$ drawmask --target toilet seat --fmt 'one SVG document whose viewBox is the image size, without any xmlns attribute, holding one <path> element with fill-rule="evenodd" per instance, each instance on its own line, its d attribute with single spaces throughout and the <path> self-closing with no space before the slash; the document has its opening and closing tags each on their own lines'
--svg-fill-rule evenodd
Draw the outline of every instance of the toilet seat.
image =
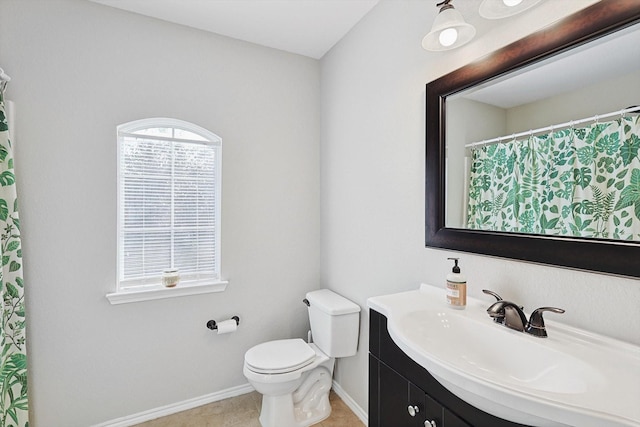
<svg viewBox="0 0 640 427">
<path fill-rule="evenodd" d="M 248 369 L 254 372 L 262 374 L 279 374 L 291 372 L 298 370 L 312 363 L 316 357 L 316 351 L 304 341 L 299 339 L 288 339 L 271 341 L 257 345 L 248 350 L 245 355 L 245 364 Z"/>
</svg>

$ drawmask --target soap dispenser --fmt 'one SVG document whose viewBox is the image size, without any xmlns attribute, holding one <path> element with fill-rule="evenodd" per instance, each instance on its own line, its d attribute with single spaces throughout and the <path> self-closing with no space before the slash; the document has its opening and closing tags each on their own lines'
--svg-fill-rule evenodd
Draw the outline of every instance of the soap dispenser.
<svg viewBox="0 0 640 427">
<path fill-rule="evenodd" d="M 446 278 L 447 282 L 447 304 L 451 307 L 457 309 L 466 309 L 467 290 L 466 277 L 462 274 L 459 266 L 458 265 L 458 258 L 448 258 L 448 260 L 453 260 L 455 263 L 451 273 L 448 274 Z"/>
</svg>

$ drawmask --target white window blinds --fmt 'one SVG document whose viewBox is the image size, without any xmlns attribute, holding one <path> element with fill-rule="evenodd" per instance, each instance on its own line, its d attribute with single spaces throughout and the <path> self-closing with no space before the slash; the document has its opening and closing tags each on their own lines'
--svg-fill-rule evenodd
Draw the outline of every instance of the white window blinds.
<svg viewBox="0 0 640 427">
<path fill-rule="evenodd" d="M 166 119 L 156 119 L 152 122 L 140 121 L 118 127 L 119 155 L 119 290 L 135 287 L 160 284 L 163 270 L 171 268 L 179 268 L 181 283 L 215 281 L 219 279 L 220 148 L 221 140 L 213 134 L 192 124 Z"/>
</svg>

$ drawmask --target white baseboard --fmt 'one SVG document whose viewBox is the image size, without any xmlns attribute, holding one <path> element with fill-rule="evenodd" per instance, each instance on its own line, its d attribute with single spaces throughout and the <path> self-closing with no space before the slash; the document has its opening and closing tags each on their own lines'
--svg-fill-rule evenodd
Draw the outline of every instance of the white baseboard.
<svg viewBox="0 0 640 427">
<path fill-rule="evenodd" d="M 128 416 L 123 417 L 91 426 L 94 427 L 129 427 L 141 423 L 180 412 L 211 403 L 251 392 L 255 389 L 248 383 L 243 385 L 176 403 L 152 409 Z M 368 415 L 344 390 L 339 384 L 333 381 L 332 386 L 333 390 L 364 424 L 368 426 Z"/>
<path fill-rule="evenodd" d="M 243 385 L 187 400 L 157 408 L 145 411 L 132 415 L 123 417 L 92 426 L 93 427 L 128 427 L 165 416 L 170 415 L 214 402 L 248 393 L 255 390 L 249 383 Z"/>
<path fill-rule="evenodd" d="M 352 411 L 364 424 L 366 427 L 368 424 L 368 415 L 367 411 L 363 410 L 344 390 L 334 379 L 332 386 L 333 390 Z"/>
</svg>

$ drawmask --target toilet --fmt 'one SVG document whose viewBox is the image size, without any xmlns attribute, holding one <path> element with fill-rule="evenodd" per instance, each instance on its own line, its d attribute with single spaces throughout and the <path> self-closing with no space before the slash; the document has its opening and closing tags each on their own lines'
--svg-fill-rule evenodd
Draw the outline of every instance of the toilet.
<svg viewBox="0 0 640 427">
<path fill-rule="evenodd" d="M 307 305 L 311 329 L 312 342 L 308 343 L 298 338 L 271 341 L 256 345 L 246 352 L 243 373 L 253 387 L 263 395 L 261 413 L 259 419 L 262 427 L 306 427 L 324 420 L 330 415 L 329 392 L 331 388 L 335 358 L 352 356 L 356 354 L 358 341 L 360 307 L 351 301 L 327 289 L 307 292 L 305 301 Z"/>
</svg>

